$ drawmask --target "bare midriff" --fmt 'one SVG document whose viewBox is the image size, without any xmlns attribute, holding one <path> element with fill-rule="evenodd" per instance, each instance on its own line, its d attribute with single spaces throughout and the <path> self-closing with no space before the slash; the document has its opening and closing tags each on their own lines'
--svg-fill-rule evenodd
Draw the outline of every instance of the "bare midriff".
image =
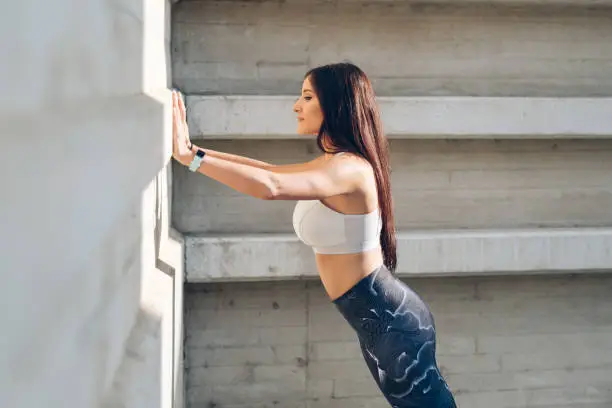
<svg viewBox="0 0 612 408">
<path fill-rule="evenodd" d="M 369 251 L 352 254 L 336 254 L 332 255 L 324 254 L 315 254 L 316 258 L 316 262 L 320 278 L 327 294 L 332 301 L 336 299 L 353 287 L 358 282 L 384 263 L 380 247 Z"/>
</svg>

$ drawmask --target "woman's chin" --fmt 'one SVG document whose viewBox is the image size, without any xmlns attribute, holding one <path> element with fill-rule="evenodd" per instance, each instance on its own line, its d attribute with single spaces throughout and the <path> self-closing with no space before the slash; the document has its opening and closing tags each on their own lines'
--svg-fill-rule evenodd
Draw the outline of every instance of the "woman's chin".
<svg viewBox="0 0 612 408">
<path fill-rule="evenodd" d="M 297 134 L 301 136 L 317 136 L 318 133 L 313 131 L 309 131 L 304 129 L 299 126 L 298 126 L 297 130 Z"/>
</svg>

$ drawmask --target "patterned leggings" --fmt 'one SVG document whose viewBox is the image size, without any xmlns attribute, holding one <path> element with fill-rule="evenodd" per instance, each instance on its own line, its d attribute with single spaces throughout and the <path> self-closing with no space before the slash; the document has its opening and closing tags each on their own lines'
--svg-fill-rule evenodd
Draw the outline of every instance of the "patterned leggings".
<svg viewBox="0 0 612 408">
<path fill-rule="evenodd" d="M 436 349 L 436 342 L 434 318 L 427 306 L 419 296 L 382 265 L 333 302 L 357 334 L 364 358 L 376 382 L 387 400 L 393 408 L 457 408 L 453 396 L 438 368 L 435 355 Z"/>
</svg>

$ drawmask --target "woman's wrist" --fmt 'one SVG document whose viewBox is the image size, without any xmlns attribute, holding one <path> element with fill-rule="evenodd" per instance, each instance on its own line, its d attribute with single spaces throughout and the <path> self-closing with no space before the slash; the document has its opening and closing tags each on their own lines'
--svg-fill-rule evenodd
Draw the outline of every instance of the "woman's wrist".
<svg viewBox="0 0 612 408">
<path fill-rule="evenodd" d="M 180 157 L 179 161 L 182 165 L 186 166 L 190 166 L 189 165 L 195 156 L 196 150 L 195 150 L 193 145 L 191 143 L 188 147 L 188 150 L 183 153 Z"/>
<path fill-rule="evenodd" d="M 199 147 L 194 144 L 190 142 L 189 141 L 188 150 L 189 148 L 189 153 L 187 153 L 181 161 L 183 165 L 188 166 L 189 166 L 195 157 L 198 151 L 198 150 L 202 150 Z"/>
<path fill-rule="evenodd" d="M 189 148 L 191 154 L 194 155 L 195 155 L 200 148 L 194 144 L 192 143 L 190 143 Z"/>
</svg>

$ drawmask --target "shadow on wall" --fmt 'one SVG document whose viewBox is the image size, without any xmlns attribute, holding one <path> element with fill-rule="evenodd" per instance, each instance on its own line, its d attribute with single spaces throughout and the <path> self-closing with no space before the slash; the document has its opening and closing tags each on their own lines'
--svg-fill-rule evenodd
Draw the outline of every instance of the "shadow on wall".
<svg viewBox="0 0 612 408">
<path fill-rule="evenodd" d="M 128 339 L 123 363 L 116 374 L 112 387 L 112 391 L 103 405 L 104 408 L 110 408 L 126 406 L 131 407 L 140 407 L 149 406 L 153 408 L 162 407 L 162 346 L 162 318 L 156 313 L 141 307 L 138 312 L 135 325 L 131 335 Z M 138 379 L 141 383 L 135 383 L 134 379 Z M 143 378 L 142 373 L 149 374 Z M 152 401 L 155 405 L 149 405 Z"/>
</svg>

